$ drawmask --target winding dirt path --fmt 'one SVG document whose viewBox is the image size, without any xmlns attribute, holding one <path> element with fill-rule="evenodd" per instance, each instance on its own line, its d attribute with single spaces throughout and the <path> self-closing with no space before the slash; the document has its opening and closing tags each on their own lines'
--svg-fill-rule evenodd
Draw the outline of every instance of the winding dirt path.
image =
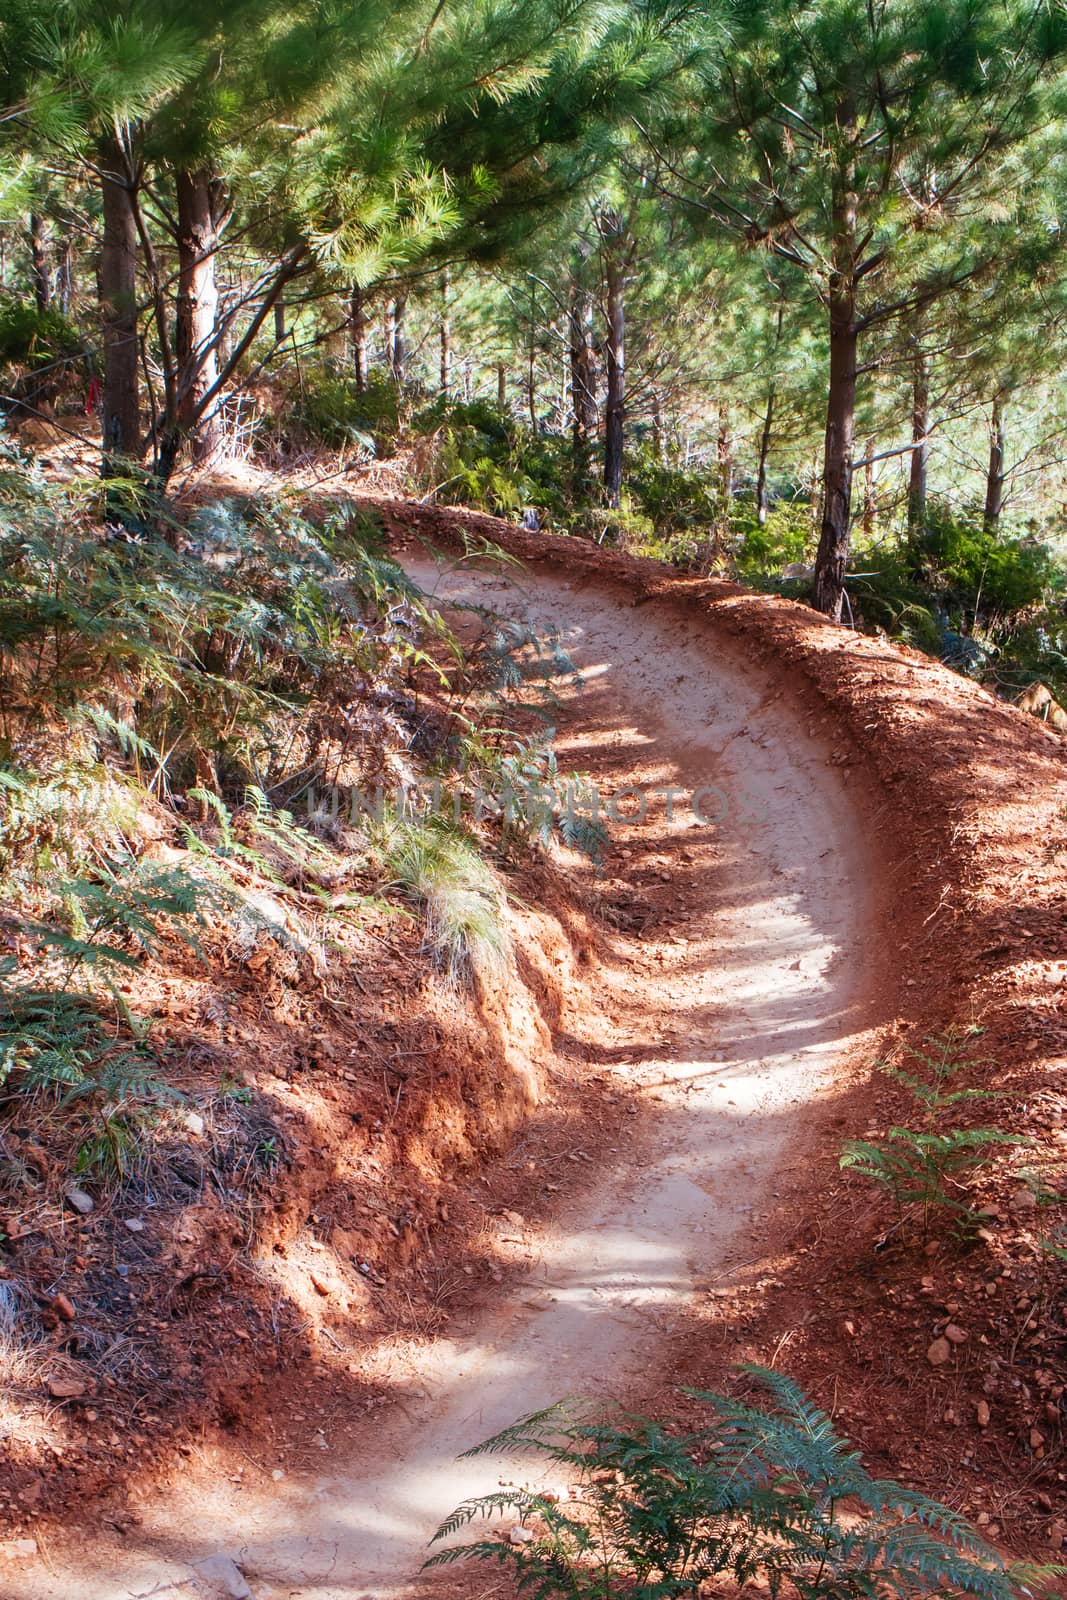
<svg viewBox="0 0 1067 1600">
<path fill-rule="evenodd" d="M 581 691 L 565 693 L 558 742 L 561 765 L 587 772 L 605 794 L 622 789 L 676 789 L 671 818 L 661 793 L 642 819 L 617 825 L 608 872 L 650 909 L 645 932 L 612 934 L 590 979 L 599 1022 L 583 1046 L 599 1065 L 653 1102 L 637 1149 L 604 1153 L 597 1184 L 529 1243 L 534 1265 L 492 1311 L 436 1342 L 409 1391 L 377 1424 L 354 1460 L 325 1455 L 321 1477 L 243 1485 L 191 1480 L 182 1492 L 145 1504 L 141 1527 L 123 1543 L 51 1550 L 48 1565 L 0 1573 L 0 1593 L 9 1600 L 117 1600 L 149 1594 L 223 1595 L 194 1564 L 223 1550 L 238 1560 L 255 1600 L 385 1600 L 410 1586 L 437 1521 L 465 1495 L 494 1488 L 503 1469 L 499 1460 L 456 1464 L 457 1453 L 513 1419 L 566 1393 L 620 1396 L 669 1363 L 671 1328 L 699 1287 L 724 1279 L 748 1254 L 764 1213 L 803 1165 L 802 1114 L 832 1095 L 836 1071 L 872 1026 L 874 873 L 848 789 L 775 683 L 692 613 L 638 605 L 626 591 L 564 574 L 434 569 L 411 547 L 410 565 L 439 599 L 479 603 L 560 631 L 585 680 Z M 704 822 L 695 817 L 688 797 L 702 788 Z"/>
</svg>

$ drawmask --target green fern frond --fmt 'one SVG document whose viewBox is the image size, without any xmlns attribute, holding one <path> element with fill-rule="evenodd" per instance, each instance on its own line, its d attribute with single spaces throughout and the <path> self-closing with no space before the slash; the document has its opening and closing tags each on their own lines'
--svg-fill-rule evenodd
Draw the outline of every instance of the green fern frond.
<svg viewBox="0 0 1067 1600">
<path fill-rule="evenodd" d="M 578 1482 L 572 1512 L 520 1487 L 465 1501 L 440 1528 L 434 1540 L 453 1539 L 478 1518 L 510 1512 L 536 1524 L 536 1538 L 516 1546 L 502 1540 L 452 1545 L 430 1559 L 434 1565 L 470 1558 L 503 1562 L 513 1569 L 521 1589 L 549 1597 L 640 1596 L 642 1600 L 689 1596 L 730 1579 L 740 1585 L 759 1581 L 774 1596 L 795 1592 L 805 1600 L 908 1600 L 916 1595 L 967 1595 L 979 1600 L 1016 1600 L 1048 1589 L 1053 1569 L 1008 1567 L 961 1516 L 925 1496 L 867 1475 L 858 1452 L 834 1432 L 829 1418 L 787 1376 L 755 1365 L 742 1369 L 769 1397 L 766 1410 L 729 1396 L 688 1391 L 714 1415 L 711 1425 L 690 1436 L 638 1417 L 588 1421 L 589 1413 L 567 1401 L 519 1422 L 470 1453 L 529 1450 L 569 1469 Z"/>
</svg>

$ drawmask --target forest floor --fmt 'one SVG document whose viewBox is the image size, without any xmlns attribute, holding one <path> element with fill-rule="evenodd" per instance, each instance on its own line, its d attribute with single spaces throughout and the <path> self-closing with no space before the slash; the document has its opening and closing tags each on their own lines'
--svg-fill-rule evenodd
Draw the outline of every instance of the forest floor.
<svg viewBox="0 0 1067 1600">
<path fill-rule="evenodd" d="M 580 1391 L 678 1415 L 677 1384 L 721 1385 L 738 1359 L 775 1364 L 799 1379 L 861 1448 L 870 1470 L 924 1487 L 978 1518 L 994 1540 L 1051 1556 L 1064 1536 L 1063 1387 L 1067 1362 L 1061 1283 L 1041 1246 L 1046 1220 L 1024 1202 L 1019 1173 L 1037 1158 L 1067 1159 L 1063 747 L 1042 727 L 920 656 L 832 628 L 801 608 L 478 517 L 377 500 L 400 555 L 428 589 L 558 629 L 584 680 L 560 691 L 559 762 L 620 799 L 602 872 L 574 860 L 511 885 L 521 954 L 519 990 L 490 1004 L 492 1041 L 474 1040 L 481 1065 L 446 1063 L 460 1035 L 411 977 L 416 953 L 395 930 L 372 931 L 358 953 L 363 995 L 339 995 L 336 1029 L 297 1072 L 268 1059 L 264 1019 L 220 1023 L 233 1068 L 283 1104 L 301 1154 L 292 1180 L 305 1198 L 303 1227 L 262 1225 L 287 1290 L 258 1298 L 255 1280 L 212 1259 L 214 1309 L 185 1312 L 178 1338 L 217 1341 L 218 1361 L 175 1372 L 170 1430 L 167 1392 L 130 1427 L 95 1394 L 53 1409 L 52 1470 L 80 1452 L 65 1495 L 17 1498 L 0 1562 L 3 1600 L 109 1600 L 150 1593 L 213 1594 L 244 1580 L 258 1600 L 350 1600 L 409 1587 L 436 1522 L 467 1492 L 496 1485 L 501 1464 L 458 1469 L 457 1453 L 534 1406 Z M 981 1236 L 965 1249 L 939 1229 L 925 1244 L 893 1233 L 883 1204 L 837 1168 L 843 1138 L 883 1133 L 903 1112 L 899 1095 L 872 1064 L 952 1022 L 981 1024 L 975 1080 L 1002 1093 L 995 1120 L 1039 1144 L 989 1166 L 978 1198 L 988 1212 Z M 369 1247 L 352 1212 L 374 1199 L 339 1130 L 369 1101 L 369 1062 L 347 1065 L 376 1007 L 373 1071 L 385 1070 L 378 1143 L 403 1149 L 410 1221 L 394 1190 L 364 1285 L 343 1264 Z M 464 1118 L 479 1095 L 489 1101 L 451 1142 L 452 1176 L 434 1185 L 432 1227 L 417 1189 L 440 1123 Z M 465 529 L 502 543 L 527 563 L 514 570 L 432 556 Z M 436 1593 L 500 1593 L 498 1576 L 453 1572 L 433 1584 Z M 388 1076 L 399 1045 L 443 1070 L 422 1083 Z M 221 1403 L 186 1420 L 181 1386 L 217 1391 Z M 947 1324 L 962 1334 L 943 1363 L 927 1356 Z M 296 1050 L 303 1022 L 297 1010 L 274 1029 Z M 493 1129 L 493 1093 L 509 1100 Z M 530 1104 L 518 1105 L 524 1063 Z"/>
</svg>

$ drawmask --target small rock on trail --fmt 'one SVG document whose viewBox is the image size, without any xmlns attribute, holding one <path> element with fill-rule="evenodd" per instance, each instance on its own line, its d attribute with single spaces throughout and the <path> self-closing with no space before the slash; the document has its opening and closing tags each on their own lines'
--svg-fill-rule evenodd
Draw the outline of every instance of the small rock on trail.
<svg viewBox="0 0 1067 1600">
<path fill-rule="evenodd" d="M 228 1555 L 219 1553 L 192 1564 L 198 1591 L 206 1600 L 254 1600 L 253 1594 L 238 1564 Z"/>
<path fill-rule="evenodd" d="M 58 1376 L 51 1376 L 47 1382 L 47 1389 L 50 1397 L 57 1400 L 81 1398 L 89 1391 L 89 1384 L 82 1379 Z"/>
</svg>

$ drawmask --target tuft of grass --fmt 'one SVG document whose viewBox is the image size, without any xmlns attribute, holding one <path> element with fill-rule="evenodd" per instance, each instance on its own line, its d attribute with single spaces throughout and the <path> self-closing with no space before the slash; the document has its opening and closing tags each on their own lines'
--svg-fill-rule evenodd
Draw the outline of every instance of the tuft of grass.
<svg viewBox="0 0 1067 1600">
<path fill-rule="evenodd" d="M 486 975 L 503 970 L 510 953 L 510 939 L 504 916 L 502 892 L 498 878 L 480 854 L 476 843 L 468 833 L 435 817 L 427 819 L 403 819 L 387 825 L 381 848 L 383 865 L 394 883 L 417 903 L 426 919 L 428 948 L 451 984 L 458 985 L 473 974 Z"/>
<path fill-rule="evenodd" d="M 36 1388 L 41 1382 L 48 1358 L 48 1348 L 41 1332 L 32 1298 L 27 1288 L 12 1280 L 0 1280 L 0 1388 L 4 1393 L 7 1404 L 11 1404 L 16 1391 Z"/>
</svg>

